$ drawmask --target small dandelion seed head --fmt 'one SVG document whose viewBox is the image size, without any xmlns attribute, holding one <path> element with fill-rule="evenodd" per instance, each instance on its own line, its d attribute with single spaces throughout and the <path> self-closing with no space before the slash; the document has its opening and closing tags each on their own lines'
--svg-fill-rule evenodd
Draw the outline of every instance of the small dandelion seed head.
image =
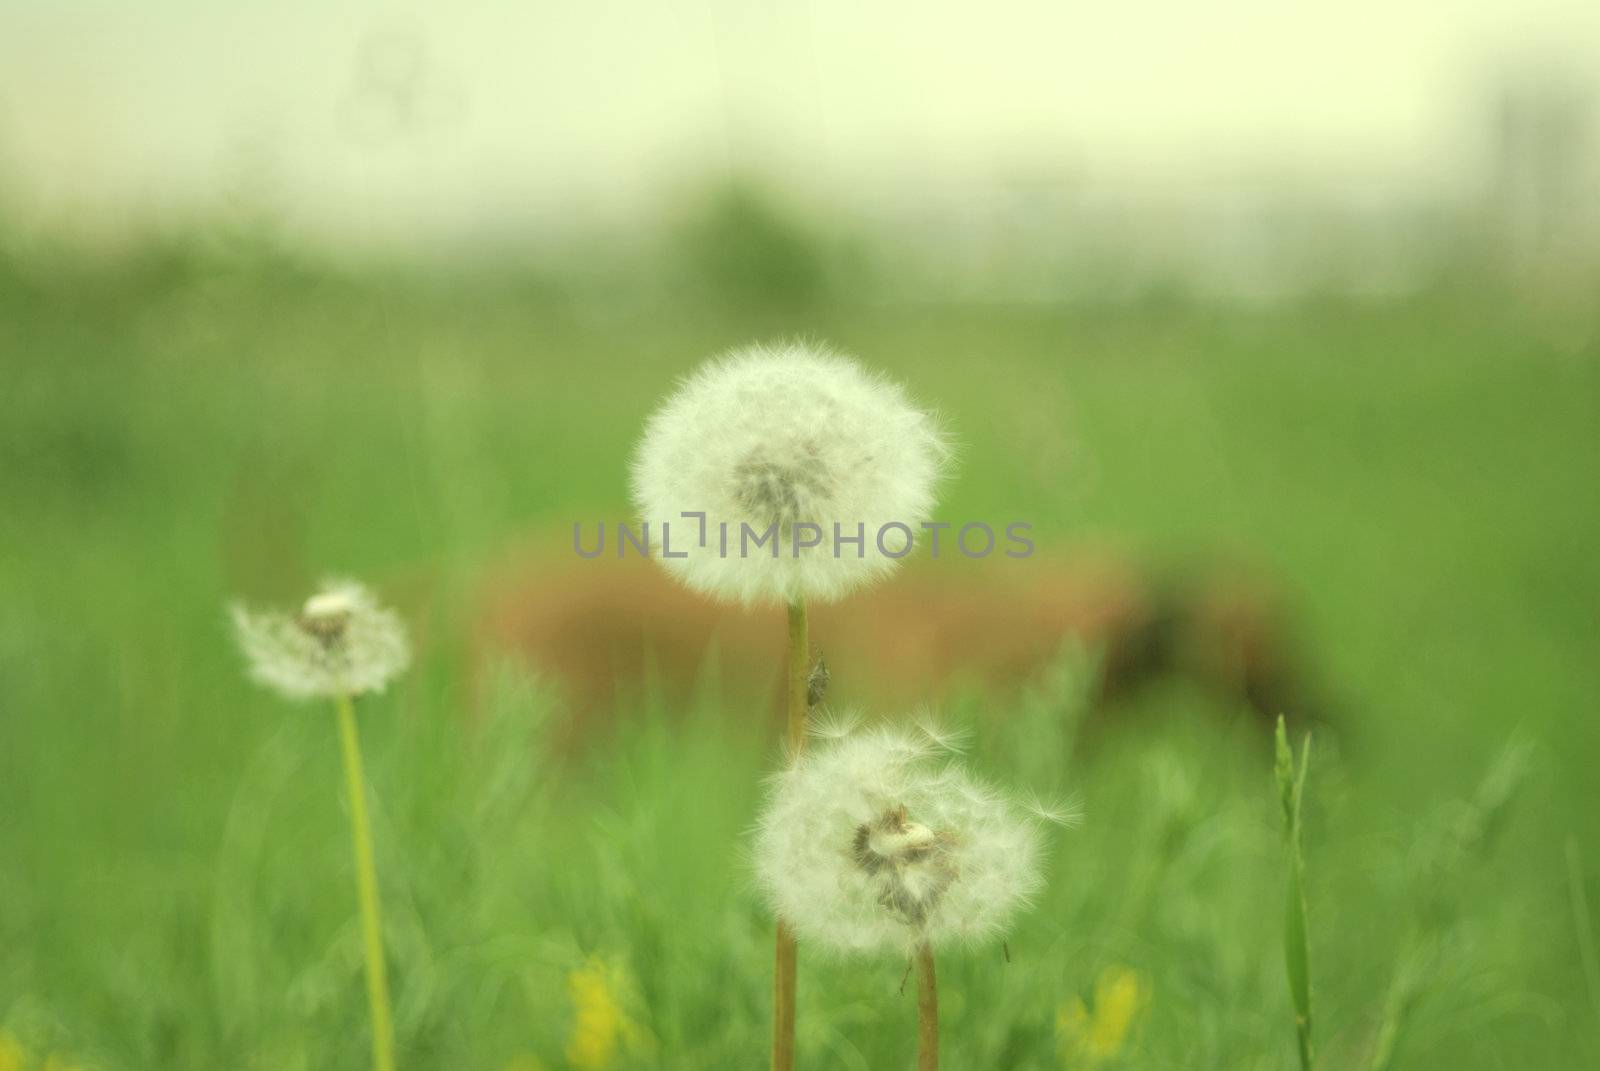
<svg viewBox="0 0 1600 1071">
<path fill-rule="evenodd" d="M 972 943 L 1000 936 L 1041 886 L 1042 829 L 998 789 L 976 780 L 917 729 L 878 727 L 818 739 L 793 766 L 770 780 L 768 799 L 757 826 L 753 856 L 757 879 L 773 911 L 803 939 L 846 953 L 905 952 L 920 944 Z"/>
<path fill-rule="evenodd" d="M 633 503 L 659 551 L 663 525 L 671 525 L 671 557 L 656 556 L 685 585 L 717 598 L 749 604 L 783 604 L 802 598 L 826 603 L 889 573 L 908 549 L 902 524 L 914 535 L 931 513 L 936 485 L 951 449 L 932 416 L 912 405 L 900 387 L 825 349 L 795 343 L 745 348 L 710 362 L 688 377 L 649 419 L 632 463 Z M 821 544 L 796 549 L 798 540 L 797 524 L 816 524 Z M 864 534 L 863 544 L 834 544 L 835 525 L 842 539 Z M 705 514 L 704 546 L 699 521 L 684 513 Z M 769 529 L 776 529 L 776 542 L 764 540 Z M 726 554 L 720 537 L 726 525 Z"/>
<path fill-rule="evenodd" d="M 393 611 L 381 606 L 365 587 L 350 581 L 330 582 L 305 602 L 298 614 L 253 611 L 239 604 L 231 608 L 235 631 L 253 679 L 293 700 L 379 692 L 409 665 L 410 653 L 404 625 Z"/>
</svg>

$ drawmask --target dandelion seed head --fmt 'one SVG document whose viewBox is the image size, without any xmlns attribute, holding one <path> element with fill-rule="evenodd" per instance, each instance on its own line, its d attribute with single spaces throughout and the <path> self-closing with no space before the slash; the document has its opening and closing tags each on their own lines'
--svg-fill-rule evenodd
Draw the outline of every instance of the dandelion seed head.
<svg viewBox="0 0 1600 1071">
<path fill-rule="evenodd" d="M 404 625 L 393 611 L 381 606 L 366 587 L 351 581 L 329 582 L 307 600 L 297 615 L 274 611 L 257 612 L 237 604 L 231 609 L 236 635 L 253 679 L 293 700 L 379 692 L 409 665 L 410 653 Z"/>
<path fill-rule="evenodd" d="M 900 387 L 825 349 L 795 343 L 742 349 L 710 362 L 689 376 L 649 419 L 632 463 L 633 502 L 659 548 L 664 524 L 671 527 L 672 557 L 656 556 L 686 586 L 714 597 L 749 604 L 783 604 L 800 598 L 828 602 L 891 572 L 909 546 L 897 523 L 915 533 L 933 508 L 935 486 L 951 450 L 932 416 L 912 405 Z M 796 525 L 816 524 L 822 543 L 795 551 Z M 834 545 L 835 524 L 844 539 L 865 534 L 859 553 L 854 543 Z M 684 513 L 705 513 L 704 546 L 699 522 Z M 776 531 L 777 555 L 770 540 L 758 543 L 771 529 Z M 726 524 L 727 552 L 720 539 Z"/>
<path fill-rule="evenodd" d="M 1041 886 L 1042 826 L 998 789 L 973 778 L 920 730 L 878 727 L 818 740 L 791 768 L 775 776 L 756 833 L 754 856 L 757 879 L 771 907 L 801 938 L 847 953 L 906 951 L 925 941 L 938 945 L 979 942 L 1000 935 Z"/>
</svg>

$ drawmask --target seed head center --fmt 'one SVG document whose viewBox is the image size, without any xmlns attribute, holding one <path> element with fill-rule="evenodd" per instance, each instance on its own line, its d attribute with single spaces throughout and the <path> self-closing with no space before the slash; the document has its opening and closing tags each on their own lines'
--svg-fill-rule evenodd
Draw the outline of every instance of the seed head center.
<svg viewBox="0 0 1600 1071">
<path fill-rule="evenodd" d="M 954 852 L 955 836 L 950 831 L 937 831 L 911 818 L 904 804 L 887 808 L 879 817 L 856 827 L 851 848 L 852 861 L 868 876 L 876 892 L 878 903 L 906 924 L 921 928 L 958 875 Z"/>
</svg>

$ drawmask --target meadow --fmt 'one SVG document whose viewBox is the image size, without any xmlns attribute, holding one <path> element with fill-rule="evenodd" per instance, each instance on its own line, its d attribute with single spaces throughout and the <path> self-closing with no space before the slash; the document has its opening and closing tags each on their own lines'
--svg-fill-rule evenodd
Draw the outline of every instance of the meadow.
<svg viewBox="0 0 1600 1071">
<path fill-rule="evenodd" d="M 940 516 L 1031 521 L 1042 549 L 1090 538 L 1165 565 L 1211 555 L 1245 562 L 1286 591 L 1326 696 L 1312 745 L 1303 836 L 1319 1066 L 1429 1068 L 1578 1068 L 1600 1059 L 1600 1003 L 1590 933 L 1600 900 L 1598 624 L 1600 492 L 1594 477 L 1600 362 L 1509 292 L 1457 283 L 1387 300 L 1314 297 L 1265 307 L 1167 295 L 1073 306 L 872 300 L 818 285 L 801 300 L 719 302 L 700 289 L 619 299 L 535 273 L 363 271 L 155 250 L 110 264 L 12 258 L 0 271 L 0 1032 L 0 1069 L 360 1068 L 368 1057 L 361 952 L 331 716 L 284 704 L 246 682 L 224 610 L 233 597 L 290 605 L 326 572 L 360 575 L 402 611 L 416 635 L 418 665 L 384 695 L 361 700 L 402 1067 L 409 1069 L 749 1068 L 768 1059 L 772 934 L 745 859 L 763 774 L 777 763 L 778 720 L 766 710 L 728 709 L 712 687 L 681 708 L 640 696 L 602 729 L 573 742 L 558 686 L 510 661 L 478 680 L 475 624 L 499 562 L 526 537 L 628 515 L 625 466 L 642 420 L 679 374 L 730 344 L 796 333 L 828 340 L 891 374 L 946 418 L 962 449 Z M 1051 836 L 1047 890 L 1006 943 L 942 961 L 945 1062 L 950 1068 L 1283 1068 L 1295 1064 L 1295 1029 L 1283 961 L 1284 855 L 1270 741 L 1259 720 L 1177 680 L 1122 698 L 1083 736 L 1096 653 L 1069 648 L 1003 709 L 972 693 L 944 712 L 972 729 L 975 767 L 1077 796 L 1085 822 Z M 916 1010 L 897 962 L 833 960 L 801 950 L 798 1023 L 802 1066 L 855 1069 L 909 1066 Z"/>
</svg>

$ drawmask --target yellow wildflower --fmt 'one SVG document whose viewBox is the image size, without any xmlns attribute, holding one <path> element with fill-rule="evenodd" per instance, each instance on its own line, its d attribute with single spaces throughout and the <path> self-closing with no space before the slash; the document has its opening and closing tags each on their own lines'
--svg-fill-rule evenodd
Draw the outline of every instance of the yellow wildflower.
<svg viewBox="0 0 1600 1071">
<path fill-rule="evenodd" d="M 634 1049 L 638 1046 L 639 1030 L 623 1009 L 620 1000 L 623 980 L 617 970 L 598 958 L 591 958 L 584 966 L 568 973 L 568 987 L 574 1010 L 574 1021 L 566 1052 L 569 1063 L 582 1071 L 604 1071 L 612 1065 L 620 1048 Z"/>
<path fill-rule="evenodd" d="M 0 1030 L 0 1071 L 23 1071 L 25 1064 L 26 1054 L 19 1040 L 8 1031 Z"/>
<path fill-rule="evenodd" d="M 1095 982 L 1090 1006 L 1077 996 L 1059 1008 L 1057 1019 L 1057 1035 L 1068 1063 L 1093 1067 L 1117 1056 L 1122 1052 L 1133 1026 L 1150 996 L 1150 987 L 1144 976 L 1133 969 L 1113 965 L 1102 970 Z"/>
</svg>

